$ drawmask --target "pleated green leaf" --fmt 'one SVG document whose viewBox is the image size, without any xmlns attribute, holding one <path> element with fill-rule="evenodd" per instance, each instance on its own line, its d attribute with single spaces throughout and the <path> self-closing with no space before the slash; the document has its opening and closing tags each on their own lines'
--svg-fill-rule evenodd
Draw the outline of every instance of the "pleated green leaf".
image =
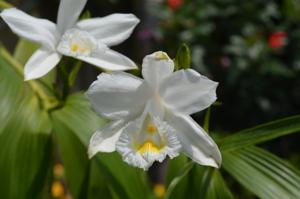
<svg viewBox="0 0 300 199">
<path fill-rule="evenodd" d="M 173 198 L 183 198 L 179 195 L 177 195 L 173 192 L 177 189 L 177 187 L 180 183 L 181 182 L 186 178 L 188 174 L 191 170 L 193 167 L 195 163 L 194 162 L 190 162 L 186 164 L 185 164 L 178 172 L 177 176 L 173 178 L 168 187 L 165 197 L 166 199 Z M 186 190 L 188 190 L 188 185 L 186 182 L 182 185 L 181 186 L 182 194 L 187 194 Z"/>
<path fill-rule="evenodd" d="M 234 151 L 228 152 L 223 153 L 223 166 L 235 179 L 249 190 L 254 194 L 261 198 L 266 199 L 278 199 L 289 198 L 293 199 L 299 198 L 300 194 L 300 175 L 299 171 L 294 168 L 288 163 L 279 158 L 272 154 L 264 150 L 253 146 L 242 149 Z"/>
<path fill-rule="evenodd" d="M 39 48 L 39 45 L 37 44 L 24 39 L 19 39 L 19 40 L 15 48 L 14 55 L 13 54 L 14 59 L 20 63 L 20 64 L 24 65 L 35 51 Z"/>
<path fill-rule="evenodd" d="M 256 127 L 244 130 L 240 132 L 234 134 L 228 137 L 223 139 L 219 144 L 221 151 L 225 152 L 226 151 L 235 150 L 251 145 L 259 144 L 260 143 L 286 135 L 294 133 L 300 132 L 300 115 L 290 117 L 283 119 L 260 125 Z"/>
<path fill-rule="evenodd" d="M 96 162 L 97 161 L 92 160 L 90 166 L 90 172 L 88 186 L 88 195 L 87 199 L 109 198 L 113 198 L 112 195 L 112 190 L 108 184 L 107 183 L 106 177 L 103 175 L 103 171 L 99 168 Z"/>
<path fill-rule="evenodd" d="M 45 185 L 51 159 L 51 137 L 50 139 L 51 126 L 47 112 L 42 109 L 39 100 L 28 83 L 24 83 L 22 74 L 3 58 L 3 50 L 1 47 L 0 64 L 0 88 L 1 92 L 0 105 L 0 125 L 1 123 L 0 132 L 0 194 L 1 198 L 40 198 Z"/>
<path fill-rule="evenodd" d="M 205 199 L 232 199 L 234 198 L 231 192 L 227 186 L 219 170 L 213 169 L 211 167 L 212 171 L 211 177 L 206 195 Z"/>
<path fill-rule="evenodd" d="M 166 177 L 166 184 L 167 190 L 169 193 L 169 198 L 184 198 L 188 187 L 189 180 L 187 175 L 180 179 L 181 180 L 177 182 L 175 188 L 173 187 L 172 189 L 174 190 L 168 190 L 170 189 L 170 185 L 175 178 L 179 176 L 182 171 L 184 167 L 184 166 L 188 164 L 188 159 L 185 155 L 181 154 L 178 157 L 168 160 L 168 163 Z"/>
<path fill-rule="evenodd" d="M 54 119 L 53 126 L 54 131 L 55 145 L 56 145 L 61 158 L 67 180 L 67 185 L 71 192 L 74 199 L 87 198 L 88 192 L 88 180 L 89 176 L 90 162 L 87 155 L 85 146 L 80 141 L 77 137 L 70 129 Z"/>
</svg>

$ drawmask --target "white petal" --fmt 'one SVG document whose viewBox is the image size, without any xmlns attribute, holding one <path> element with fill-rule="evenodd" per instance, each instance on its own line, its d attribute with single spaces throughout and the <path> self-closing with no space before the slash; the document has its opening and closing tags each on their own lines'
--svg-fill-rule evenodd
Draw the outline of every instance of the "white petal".
<svg viewBox="0 0 300 199">
<path fill-rule="evenodd" d="M 46 74 L 58 64 L 61 58 L 61 55 L 56 53 L 57 52 L 53 52 L 43 49 L 38 49 L 30 58 L 26 64 L 25 67 L 24 71 L 25 75 L 25 81 L 39 78 L 45 75 Z"/>
<path fill-rule="evenodd" d="M 177 136 L 180 141 L 183 148 L 183 152 L 193 160 L 199 164 L 219 168 L 222 160 L 220 151 L 219 151 L 218 147 L 215 143 L 209 136 L 190 116 L 170 114 L 167 119 L 168 123 L 176 129 Z"/>
<path fill-rule="evenodd" d="M 3 11 L 0 15 L 12 30 L 13 32 L 22 37 L 29 40 L 40 44 L 45 48 L 49 49 L 50 50 L 54 50 L 58 40 L 58 35 L 55 24 L 50 21 L 43 19 L 39 19 L 31 16 L 27 14 L 22 11 L 15 8 L 11 8 Z"/>
<path fill-rule="evenodd" d="M 66 30 L 67 30 L 73 27 L 74 26 L 86 4 L 87 0 L 61 0 L 60 2 L 57 19 L 57 25 L 58 29 L 62 35 Z"/>
<path fill-rule="evenodd" d="M 160 96 L 155 95 L 147 101 L 146 107 L 147 113 L 148 111 L 150 115 L 154 117 L 159 117 L 157 118 L 163 119 L 164 117 L 165 111 L 165 107 L 160 98 L 158 97 Z"/>
<path fill-rule="evenodd" d="M 116 45 L 122 42 L 128 38 L 131 34 L 136 25 L 139 23 L 139 20 L 135 15 L 131 14 L 113 14 L 105 17 L 99 18 L 88 19 L 78 22 L 77 26 L 81 29 L 86 31 L 93 35 L 96 39 L 105 44 L 109 46 Z"/>
<path fill-rule="evenodd" d="M 103 129 L 99 130 L 95 132 L 90 140 L 88 152 L 90 158 L 91 158 L 98 152 L 111 152 L 115 151 L 116 143 L 119 139 L 119 137 L 122 131 L 122 129 L 124 125 L 124 121 L 123 120 L 119 120 L 110 123 Z"/>
<path fill-rule="evenodd" d="M 210 106 L 217 99 L 216 94 L 216 90 L 218 83 L 210 80 L 206 77 L 201 75 L 193 69 L 189 69 L 187 70 L 181 70 L 174 73 L 163 81 L 160 87 L 160 95 L 164 100 L 166 105 L 174 111 L 183 113 L 189 115 L 202 110 Z"/>
<path fill-rule="evenodd" d="M 103 69 L 110 71 L 117 71 L 128 70 L 137 69 L 137 68 L 136 64 L 127 57 L 117 52 L 110 49 L 108 49 L 104 51 L 100 49 L 100 50 L 101 51 L 92 53 L 90 56 L 80 56 L 76 57 L 76 58 L 96 66 Z"/>
<path fill-rule="evenodd" d="M 159 51 L 145 57 L 143 61 L 142 68 L 142 73 L 145 80 L 154 88 L 158 88 L 159 83 L 166 77 L 173 73 L 174 68 L 174 64 L 172 60 L 170 59 L 166 53 Z"/>
<path fill-rule="evenodd" d="M 146 102 L 148 95 L 148 90 L 145 86 L 145 84 L 142 85 L 142 80 L 134 76 L 127 73 L 121 72 L 114 72 L 110 74 L 104 73 L 100 74 L 97 80 L 91 85 L 87 92 L 87 95 L 92 105 L 96 112 L 108 118 L 121 118 L 128 117 L 136 113 L 143 111 L 143 106 Z"/>
</svg>

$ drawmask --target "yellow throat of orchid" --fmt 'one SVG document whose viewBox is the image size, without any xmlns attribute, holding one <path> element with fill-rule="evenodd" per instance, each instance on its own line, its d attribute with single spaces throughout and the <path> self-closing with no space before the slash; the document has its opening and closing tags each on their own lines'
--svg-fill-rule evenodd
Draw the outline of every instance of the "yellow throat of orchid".
<svg viewBox="0 0 300 199">
<path fill-rule="evenodd" d="M 88 49 L 84 47 L 81 47 L 78 43 L 74 42 L 73 42 L 70 47 L 70 50 L 74 53 L 84 53 L 88 52 Z"/>
<path fill-rule="evenodd" d="M 145 137 L 144 141 L 140 144 L 136 145 L 137 146 L 136 148 L 139 153 L 143 155 L 150 153 L 153 154 L 158 154 L 165 146 L 164 142 L 161 139 L 156 126 L 152 121 L 148 121 L 144 126 Z M 157 140 L 161 140 L 158 142 L 157 144 Z"/>
</svg>

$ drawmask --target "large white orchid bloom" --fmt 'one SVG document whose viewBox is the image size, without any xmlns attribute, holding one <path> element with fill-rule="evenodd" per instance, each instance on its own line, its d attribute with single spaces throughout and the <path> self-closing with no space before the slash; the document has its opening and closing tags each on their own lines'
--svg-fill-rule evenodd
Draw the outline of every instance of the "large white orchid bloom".
<svg viewBox="0 0 300 199">
<path fill-rule="evenodd" d="M 111 71 L 118 70 L 126 70 L 136 68 L 136 65 L 128 58 L 108 48 L 110 46 L 118 44 L 128 38 L 139 21 L 133 14 L 113 14 L 105 17 L 82 20 L 77 22 L 79 16 L 85 5 L 88 0 L 61 0 L 58 12 L 57 24 L 47 20 L 33 17 L 15 8 L 5 9 L 0 15 L 2 18 L 16 34 L 24 38 L 37 43 L 42 47 L 36 51 L 28 61 L 25 66 L 25 80 L 35 79 L 43 76 L 56 66 L 63 55 L 70 56 Z"/>
<path fill-rule="evenodd" d="M 186 70 L 181 70 L 174 72 L 174 64 L 167 54 L 162 52 L 156 52 L 145 57 L 142 66 L 142 73 L 144 80 L 123 72 L 103 73 L 97 77 L 99 79 L 92 84 L 87 93 L 93 107 L 97 113 L 112 120 L 105 128 L 98 131 L 93 135 L 90 141 L 89 152 L 90 157 L 94 156 L 97 152 L 109 152 L 118 151 L 122 156 L 124 161 L 134 166 L 147 169 L 151 166 L 154 161 L 163 161 L 167 155 L 171 158 L 177 156 L 181 150 L 193 160 L 202 165 L 206 165 L 215 167 L 219 167 L 221 163 L 221 155 L 217 146 L 209 136 L 189 115 L 202 110 L 210 106 L 216 99 L 216 88 L 218 84 L 201 75 L 194 70 L 190 69 Z"/>
</svg>

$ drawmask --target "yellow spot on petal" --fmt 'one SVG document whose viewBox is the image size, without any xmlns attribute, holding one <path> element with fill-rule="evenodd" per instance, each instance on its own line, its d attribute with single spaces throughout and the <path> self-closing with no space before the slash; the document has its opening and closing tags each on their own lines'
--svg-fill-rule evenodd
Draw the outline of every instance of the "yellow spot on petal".
<svg viewBox="0 0 300 199">
<path fill-rule="evenodd" d="M 157 130 L 155 125 L 153 124 L 148 124 L 147 127 L 147 133 L 152 134 L 156 132 Z"/>
<path fill-rule="evenodd" d="M 76 43 L 72 43 L 71 46 L 71 51 L 73 52 L 77 52 L 79 49 L 79 45 Z"/>
<path fill-rule="evenodd" d="M 58 181 L 57 181 L 53 183 L 51 189 L 52 196 L 55 198 L 60 198 L 64 196 L 64 188 L 62 183 Z"/>
<path fill-rule="evenodd" d="M 164 184 L 155 184 L 153 188 L 153 191 L 155 195 L 159 198 L 163 198 L 165 196 L 166 190 Z"/>
<path fill-rule="evenodd" d="M 159 153 L 160 149 L 157 145 L 150 140 L 149 141 L 145 141 L 138 149 L 138 152 L 141 154 L 150 153 L 148 152 L 153 153 Z"/>
<path fill-rule="evenodd" d="M 164 52 L 160 51 L 158 52 L 156 52 L 155 55 L 155 59 L 160 60 L 170 60 L 169 56 Z"/>
</svg>

